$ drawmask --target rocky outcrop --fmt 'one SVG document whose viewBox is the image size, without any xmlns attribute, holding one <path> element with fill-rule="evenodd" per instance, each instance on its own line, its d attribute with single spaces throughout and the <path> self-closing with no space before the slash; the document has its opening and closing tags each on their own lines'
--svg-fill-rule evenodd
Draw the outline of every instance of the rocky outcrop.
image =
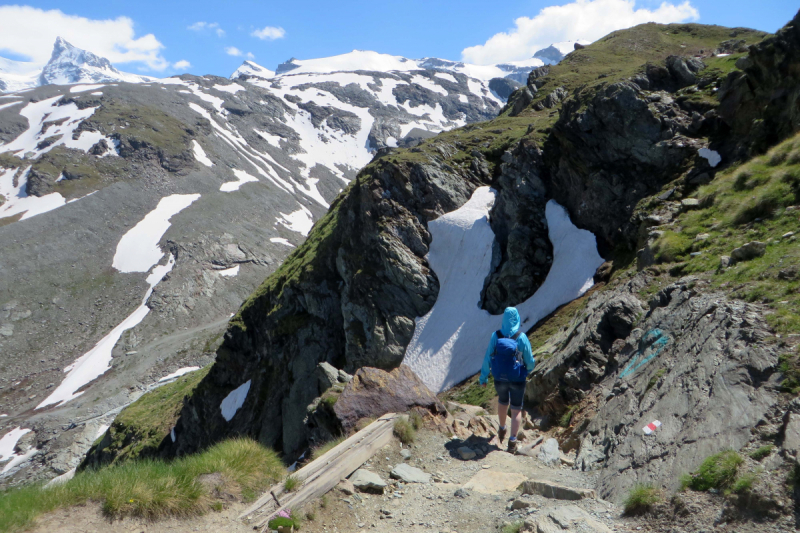
<svg viewBox="0 0 800 533">
<path fill-rule="evenodd" d="M 560 116 L 544 148 L 545 160 L 549 173 L 545 182 L 552 197 L 568 209 L 574 223 L 595 233 L 602 251 L 620 244 L 635 245 L 638 225 L 630 219 L 639 200 L 655 192 L 690 168 L 703 141 L 690 137 L 691 115 L 666 94 L 650 96 L 633 82 L 619 82 L 602 88 L 592 95 L 577 95 L 564 103 Z"/>
<path fill-rule="evenodd" d="M 739 157 L 758 154 L 800 129 L 800 69 L 800 12 L 793 20 L 772 37 L 750 47 L 748 55 L 739 59 L 736 64 L 741 70 L 732 72 L 719 89 L 719 114 L 731 129 L 731 150 Z"/>
<path fill-rule="evenodd" d="M 335 404 L 333 409 L 344 431 L 349 432 L 356 427 L 358 421 L 367 418 L 375 418 L 391 412 L 400 413 L 419 408 L 437 415 L 446 415 L 446 408 L 410 368 L 405 365 L 401 365 L 390 372 L 368 367 L 359 369 L 347 385 Z"/>
<path fill-rule="evenodd" d="M 575 467 L 586 470 L 599 469 L 598 492 L 603 499 L 619 499 L 636 483 L 654 483 L 676 488 L 680 474 L 691 471 L 709 455 L 728 448 L 739 449 L 751 439 L 751 430 L 777 401 L 777 354 L 774 347 L 762 341 L 771 334 L 759 307 L 728 299 L 722 294 L 703 291 L 701 282 L 686 277 L 655 294 L 647 303 L 640 300 L 636 292 L 644 285 L 645 273 L 630 281 L 589 298 L 586 308 L 552 343 L 557 348 L 537 369 L 527 391 L 528 399 L 550 415 L 586 399 L 595 405 L 590 416 L 575 429 L 571 441 L 580 443 Z M 662 424 L 649 434 L 642 429 L 657 419 Z"/>
<path fill-rule="evenodd" d="M 185 408 L 175 432 L 179 436 L 172 451 L 181 454 L 196 450 L 225 435 L 248 434 L 291 455 L 304 444 L 303 423 L 307 407 L 319 394 L 315 370 L 322 361 L 351 372 L 365 365 L 389 370 L 399 366 L 414 329 L 414 318 L 425 314 L 435 302 L 439 284 L 424 259 L 431 239 L 424 223 L 465 203 L 475 188 L 487 182 L 490 176 L 468 172 L 460 173 L 434 159 L 422 164 L 395 164 L 388 156 L 369 165 L 317 225 L 307 241 L 241 308 L 228 329 L 214 368 Z M 228 422 L 221 416 L 220 404 L 229 392 L 251 378 L 249 394 L 235 417 Z"/>
</svg>

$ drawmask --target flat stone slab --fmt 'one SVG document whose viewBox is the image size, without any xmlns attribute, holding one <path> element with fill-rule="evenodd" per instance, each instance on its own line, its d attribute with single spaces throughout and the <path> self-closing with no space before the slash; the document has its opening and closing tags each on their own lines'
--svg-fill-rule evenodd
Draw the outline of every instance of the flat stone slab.
<svg viewBox="0 0 800 533">
<path fill-rule="evenodd" d="M 378 474 L 365 469 L 357 469 L 349 479 L 355 488 L 363 492 L 368 492 L 382 494 L 387 485 Z"/>
<path fill-rule="evenodd" d="M 463 460 L 469 460 L 474 459 L 477 455 L 475 451 L 468 447 L 462 446 L 457 449 L 457 452 Z"/>
<path fill-rule="evenodd" d="M 612 533 L 612 530 L 603 524 L 595 520 L 585 511 L 574 505 L 567 505 L 563 506 L 551 508 L 543 510 L 536 522 L 534 530 L 538 533 Z"/>
<path fill-rule="evenodd" d="M 527 480 L 522 483 L 521 490 L 523 494 L 540 495 L 549 498 L 563 500 L 579 500 L 587 498 L 595 499 L 596 495 L 595 491 L 591 489 L 575 488 L 569 487 L 546 481 Z"/>
<path fill-rule="evenodd" d="M 421 469 L 403 463 L 398 465 L 391 471 L 390 476 L 394 479 L 398 479 L 406 483 L 430 483 L 432 475 L 421 470 Z"/>
<path fill-rule="evenodd" d="M 507 473 L 488 470 L 481 470 L 464 485 L 465 489 L 484 494 L 498 494 L 505 492 L 515 491 L 528 477 L 517 473 Z"/>
</svg>

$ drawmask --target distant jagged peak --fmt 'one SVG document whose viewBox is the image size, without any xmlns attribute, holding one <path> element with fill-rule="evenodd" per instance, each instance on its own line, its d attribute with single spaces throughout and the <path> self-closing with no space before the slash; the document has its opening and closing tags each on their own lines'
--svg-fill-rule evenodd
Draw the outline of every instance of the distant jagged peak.
<svg viewBox="0 0 800 533">
<path fill-rule="evenodd" d="M 250 60 L 245 60 L 242 64 L 230 77 L 230 79 L 240 79 L 245 80 L 251 77 L 265 79 L 272 79 L 276 74 L 276 72 L 266 68 Z"/>
<path fill-rule="evenodd" d="M 127 82 L 138 83 L 152 81 L 153 78 L 121 72 L 114 67 L 109 60 L 86 50 L 76 47 L 59 36 L 55 41 L 51 58 L 42 70 L 38 80 L 38 85 L 60 85 L 82 83 L 115 82 Z"/>
<path fill-rule="evenodd" d="M 584 46 L 591 43 L 591 41 L 581 40 L 575 41 L 565 41 L 551 44 L 551 45 L 543 49 L 538 50 L 533 57 L 541 60 L 546 64 L 556 64 L 562 60 L 566 55 L 575 50 L 575 45 L 578 44 Z"/>
</svg>

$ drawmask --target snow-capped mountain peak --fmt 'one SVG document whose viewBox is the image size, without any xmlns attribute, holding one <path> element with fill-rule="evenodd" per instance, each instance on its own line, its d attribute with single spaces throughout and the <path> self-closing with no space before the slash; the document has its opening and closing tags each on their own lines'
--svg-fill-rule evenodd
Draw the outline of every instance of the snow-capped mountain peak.
<svg viewBox="0 0 800 533">
<path fill-rule="evenodd" d="M 111 82 L 117 81 L 138 82 L 150 81 L 151 78 L 121 72 L 114 68 L 110 61 L 91 52 L 75 47 L 61 37 L 57 37 L 50 60 L 44 67 L 39 78 L 39 85 Z"/>
<path fill-rule="evenodd" d="M 245 60 L 241 66 L 231 75 L 231 79 L 241 79 L 245 80 L 251 77 L 266 79 L 270 79 L 277 74 L 273 71 L 268 69 L 250 60 Z"/>
<path fill-rule="evenodd" d="M 13 92 L 44 85 L 59 85 L 85 83 L 129 82 L 134 83 L 151 82 L 153 78 L 122 72 L 116 69 L 108 59 L 74 46 L 61 37 L 57 37 L 50 60 L 44 65 L 0 58 L 0 92 Z"/>
</svg>

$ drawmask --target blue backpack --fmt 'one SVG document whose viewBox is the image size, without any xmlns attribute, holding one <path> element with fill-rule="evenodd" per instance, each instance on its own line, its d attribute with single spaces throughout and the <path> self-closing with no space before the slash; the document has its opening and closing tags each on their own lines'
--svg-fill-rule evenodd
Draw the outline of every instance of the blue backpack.
<svg viewBox="0 0 800 533">
<path fill-rule="evenodd" d="M 492 356 L 491 365 L 491 370 L 494 377 L 495 381 L 520 382 L 525 382 L 527 375 L 527 369 L 524 363 L 521 352 L 518 350 L 517 339 L 521 333 L 520 330 L 510 338 L 505 337 L 499 329 L 496 333 L 497 337 L 497 342 Z"/>
</svg>

